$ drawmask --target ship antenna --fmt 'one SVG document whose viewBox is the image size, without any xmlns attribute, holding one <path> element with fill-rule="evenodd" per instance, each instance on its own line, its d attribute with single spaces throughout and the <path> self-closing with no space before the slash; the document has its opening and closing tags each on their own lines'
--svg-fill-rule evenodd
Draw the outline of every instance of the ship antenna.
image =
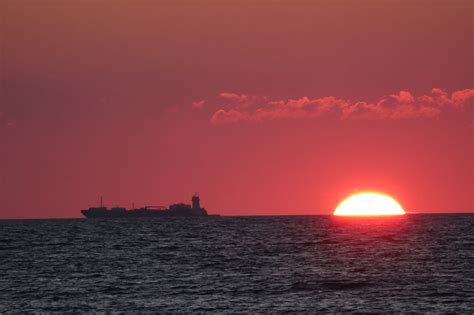
<svg viewBox="0 0 474 315">
<path fill-rule="evenodd" d="M 7 68 L 6 70 L 7 64 L 7 40 L 8 32 L 7 9 L 7 5 L 5 2 L 5 7 L 2 14 L 1 18 L 1 22 L 3 30 L 1 31 L 0 38 L 0 76 L 1 74 L 0 81 L 0 96 L 3 100 L 7 101 Z"/>
</svg>

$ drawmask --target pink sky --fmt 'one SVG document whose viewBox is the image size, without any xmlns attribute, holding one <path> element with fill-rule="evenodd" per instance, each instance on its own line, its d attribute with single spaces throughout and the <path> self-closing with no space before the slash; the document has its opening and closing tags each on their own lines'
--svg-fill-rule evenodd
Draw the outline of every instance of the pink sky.
<svg viewBox="0 0 474 315">
<path fill-rule="evenodd" d="M 473 1 L 105 1 L 20 1 L 8 0 L 0 2 L 1 32 L 3 47 L 0 99 L 0 218 L 80 217 L 79 210 L 96 204 L 102 194 L 109 206 L 159 204 L 186 201 L 197 191 L 210 213 L 229 215 L 330 214 L 342 199 L 356 190 L 374 190 L 384 192 L 399 200 L 408 212 L 474 212 L 474 146 Z"/>
</svg>

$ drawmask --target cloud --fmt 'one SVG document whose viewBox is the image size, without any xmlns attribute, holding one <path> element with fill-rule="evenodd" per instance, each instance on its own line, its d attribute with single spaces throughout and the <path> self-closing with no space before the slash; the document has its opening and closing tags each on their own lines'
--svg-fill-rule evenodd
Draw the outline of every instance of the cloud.
<svg viewBox="0 0 474 315">
<path fill-rule="evenodd" d="M 201 109 L 203 108 L 205 104 L 205 100 L 200 100 L 192 102 L 192 108 L 195 109 Z"/>
<path fill-rule="evenodd" d="M 253 107 L 257 107 L 262 105 L 269 101 L 269 98 L 265 96 L 253 95 L 239 94 L 227 92 L 223 92 L 218 95 L 225 102 L 235 108 L 241 109 L 245 109 Z"/>
<path fill-rule="evenodd" d="M 451 97 L 453 101 L 455 106 L 459 107 L 463 107 L 468 104 L 473 105 L 474 99 L 474 89 L 464 89 L 466 90 L 462 90 L 453 92 L 452 97 Z"/>
<path fill-rule="evenodd" d="M 0 112 L 0 129 L 5 128 L 15 128 L 16 126 L 16 121 L 13 120 L 8 118 L 3 112 Z"/>
<path fill-rule="evenodd" d="M 246 99 L 247 96 L 245 95 L 241 95 L 233 93 L 226 92 L 222 92 L 218 95 L 221 97 L 226 99 L 239 101 L 242 100 Z"/>
<path fill-rule="evenodd" d="M 425 118 L 427 119 L 436 117 L 446 111 L 463 109 L 474 101 L 474 89 L 468 89 L 455 91 L 450 95 L 442 89 L 434 88 L 428 95 L 414 96 L 411 92 L 405 91 L 384 96 L 373 102 L 365 100 L 354 101 L 331 96 L 313 99 L 306 96 L 294 99 L 287 99 L 273 100 L 266 96 L 251 95 L 223 92 L 219 94 L 220 108 L 211 116 L 210 123 L 217 125 L 236 123 L 242 121 L 260 121 L 286 119 L 309 118 L 324 116 L 329 116 L 344 120 L 354 119 L 371 120 L 401 120 Z"/>
<path fill-rule="evenodd" d="M 216 111 L 211 118 L 211 123 L 216 125 L 230 123 L 237 122 L 243 120 L 251 120 L 251 117 L 247 117 L 246 114 L 240 112 L 232 109 L 227 111 L 222 109 Z"/>
<path fill-rule="evenodd" d="M 6 128 L 15 128 L 16 126 L 16 122 L 14 121 L 8 121 L 5 125 Z"/>
</svg>

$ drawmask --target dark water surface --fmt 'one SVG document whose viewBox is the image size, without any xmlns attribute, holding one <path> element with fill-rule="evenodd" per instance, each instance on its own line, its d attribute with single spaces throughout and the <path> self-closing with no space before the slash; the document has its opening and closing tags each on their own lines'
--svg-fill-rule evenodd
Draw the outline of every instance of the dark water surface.
<svg viewBox="0 0 474 315">
<path fill-rule="evenodd" d="M 474 215 L 408 215 L 403 217 L 380 219 L 351 219 L 326 216 L 272 217 L 225 217 L 193 219 L 164 219 L 92 220 L 42 220 L 0 221 L 0 312 L 43 311 L 116 311 L 209 312 L 242 311 L 247 312 L 270 311 L 383 311 L 450 312 L 472 313 L 474 309 Z"/>
</svg>

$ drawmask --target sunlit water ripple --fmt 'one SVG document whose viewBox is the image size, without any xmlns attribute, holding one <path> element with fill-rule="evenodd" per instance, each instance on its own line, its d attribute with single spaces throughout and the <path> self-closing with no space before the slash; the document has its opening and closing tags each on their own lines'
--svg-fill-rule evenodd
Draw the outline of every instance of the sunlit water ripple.
<svg viewBox="0 0 474 315">
<path fill-rule="evenodd" d="M 468 313 L 474 311 L 474 215 L 408 215 L 402 217 L 379 219 L 351 219 L 326 216 L 266 217 L 223 217 L 192 219 L 75 220 L 42 220 L 0 221 L 0 312 L 49 311 L 65 312 L 108 311 L 215 312 L 312 311 L 350 311 L 457 312 Z"/>
</svg>

